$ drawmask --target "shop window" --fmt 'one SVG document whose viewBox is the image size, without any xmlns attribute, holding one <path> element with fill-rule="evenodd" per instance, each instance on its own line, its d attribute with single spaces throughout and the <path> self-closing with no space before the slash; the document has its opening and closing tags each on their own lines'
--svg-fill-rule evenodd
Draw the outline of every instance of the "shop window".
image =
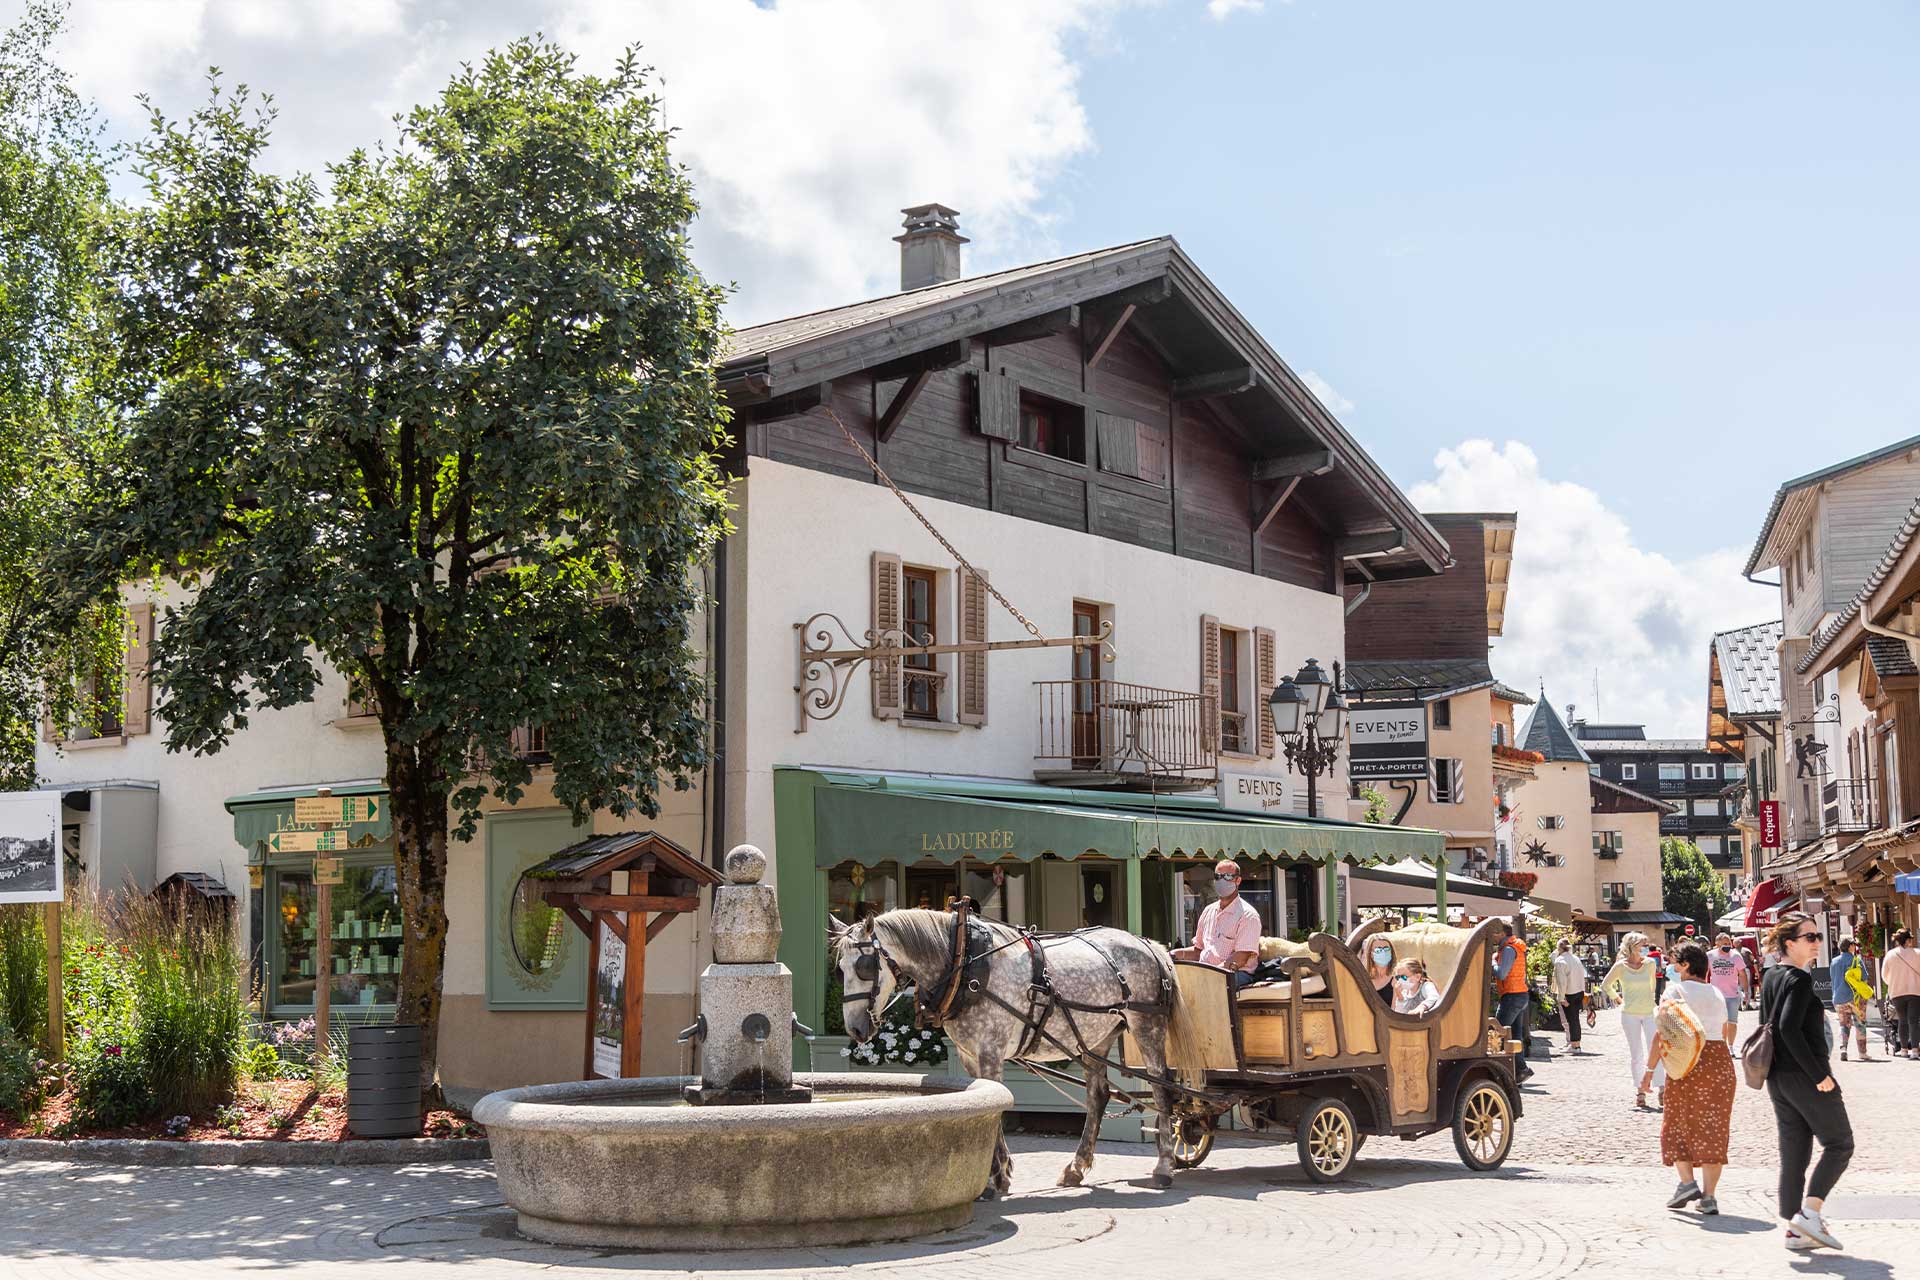
<svg viewBox="0 0 1920 1280">
<path fill-rule="evenodd" d="M 905 872 L 905 893 L 904 906 L 938 911 L 950 909 L 959 891 L 959 876 L 956 868 L 933 860 L 927 860 L 908 867 Z"/>
<path fill-rule="evenodd" d="M 964 893 L 976 903 L 982 915 L 1015 926 L 1024 926 L 1034 922 L 1029 914 L 1030 866 L 1022 862 L 1004 861 L 991 864 L 966 863 L 961 876 Z"/>
<path fill-rule="evenodd" d="M 870 867 L 854 862 L 843 862 L 829 873 L 829 910 L 835 918 L 848 925 L 899 906 L 899 869 L 896 863 L 884 863 Z"/>
<path fill-rule="evenodd" d="M 330 981 L 330 1005 L 341 1012 L 354 1007 L 390 1006 L 397 1003 L 402 957 L 401 916 L 394 868 L 390 863 L 350 865 L 343 869 L 343 882 L 331 891 L 331 973 L 319 972 L 319 924 L 315 918 L 316 892 L 309 869 L 272 868 L 266 893 L 276 915 L 268 926 L 273 1000 L 274 1007 L 313 1008 L 319 981 Z"/>
<path fill-rule="evenodd" d="M 1192 943 L 1200 914 L 1208 904 L 1217 900 L 1214 884 L 1214 861 L 1178 863 L 1179 921 L 1179 936 L 1174 945 L 1188 945 Z M 1240 895 L 1260 913 L 1262 936 L 1283 936 L 1279 923 L 1280 895 L 1276 889 L 1277 869 L 1272 863 L 1247 864 L 1241 861 L 1242 881 Z"/>
<path fill-rule="evenodd" d="M 1024 392 L 1020 396 L 1021 421 L 1019 442 L 1022 447 L 1073 463 L 1084 463 L 1086 459 L 1085 411 L 1080 407 Z"/>
</svg>

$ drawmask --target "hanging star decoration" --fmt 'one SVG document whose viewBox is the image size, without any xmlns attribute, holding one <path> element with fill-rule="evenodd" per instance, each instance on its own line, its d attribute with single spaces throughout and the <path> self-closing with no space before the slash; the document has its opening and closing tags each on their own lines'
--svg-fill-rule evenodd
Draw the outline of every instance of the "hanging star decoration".
<svg viewBox="0 0 1920 1280">
<path fill-rule="evenodd" d="M 1536 839 L 1528 842 L 1522 850 L 1524 856 L 1531 862 L 1537 865 L 1545 865 L 1551 856 L 1551 851 L 1541 842 Z"/>
</svg>

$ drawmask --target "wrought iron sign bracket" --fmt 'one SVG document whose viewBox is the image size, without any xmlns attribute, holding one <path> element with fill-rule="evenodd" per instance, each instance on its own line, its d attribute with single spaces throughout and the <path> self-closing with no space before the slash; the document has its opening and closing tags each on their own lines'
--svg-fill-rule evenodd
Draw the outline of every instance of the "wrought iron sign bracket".
<svg viewBox="0 0 1920 1280">
<path fill-rule="evenodd" d="M 902 629 L 868 630 L 862 633 L 864 645 L 835 613 L 821 612 L 793 625 L 797 642 L 796 693 L 797 705 L 796 733 L 806 733 L 809 721 L 830 719 L 839 713 L 853 684 L 852 675 L 862 663 L 929 656 L 1053 648 L 1101 649 L 1104 662 L 1115 661 L 1111 645 L 1112 621 L 1103 621 L 1099 631 L 1093 635 L 984 642 L 959 642 L 943 644 L 918 644 Z"/>
</svg>

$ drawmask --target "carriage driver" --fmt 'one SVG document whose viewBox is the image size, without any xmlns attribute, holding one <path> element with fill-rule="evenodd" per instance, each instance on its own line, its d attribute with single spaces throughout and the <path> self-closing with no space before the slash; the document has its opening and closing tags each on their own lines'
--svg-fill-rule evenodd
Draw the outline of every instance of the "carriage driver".
<svg viewBox="0 0 1920 1280">
<path fill-rule="evenodd" d="M 1223 858 L 1214 867 L 1217 900 L 1204 908 L 1197 923 L 1193 946 L 1175 949 L 1171 953 L 1175 959 L 1202 962 L 1229 970 L 1231 988 L 1236 990 L 1252 983 L 1259 958 L 1261 920 L 1258 911 L 1239 896 L 1242 874 L 1236 862 Z"/>
</svg>

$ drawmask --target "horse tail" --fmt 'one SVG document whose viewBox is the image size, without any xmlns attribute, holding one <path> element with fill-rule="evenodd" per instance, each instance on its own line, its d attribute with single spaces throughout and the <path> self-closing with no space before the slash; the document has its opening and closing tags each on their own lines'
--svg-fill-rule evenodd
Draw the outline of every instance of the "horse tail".
<svg viewBox="0 0 1920 1280">
<path fill-rule="evenodd" d="M 1162 944 L 1149 942 L 1163 974 L 1165 990 L 1170 1004 L 1167 1020 L 1164 1051 L 1167 1069 L 1175 1076 L 1191 1083 L 1203 1080 L 1207 1065 L 1205 1054 L 1195 1030 L 1194 1017 L 1188 1009 L 1177 979 L 1177 972 L 1170 954 Z"/>
</svg>

